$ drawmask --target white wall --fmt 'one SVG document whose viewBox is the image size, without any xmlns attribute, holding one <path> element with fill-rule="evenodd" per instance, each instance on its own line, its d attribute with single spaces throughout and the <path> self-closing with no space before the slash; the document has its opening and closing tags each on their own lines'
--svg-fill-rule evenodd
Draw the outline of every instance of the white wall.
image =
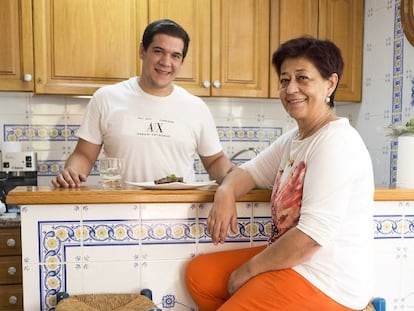
<svg viewBox="0 0 414 311">
<path fill-rule="evenodd" d="M 397 160 L 397 141 L 391 139 L 385 135 L 384 128 L 392 124 L 405 124 L 410 118 L 414 118 L 414 47 L 408 42 L 404 36 L 399 12 L 400 0 L 366 0 L 365 3 L 363 81 L 363 95 L 361 105 L 347 105 L 338 107 L 338 114 L 349 116 L 355 126 L 362 136 L 370 152 L 373 161 L 376 185 L 386 187 L 395 185 Z M 353 64 L 345 64 L 349 66 Z"/>
</svg>

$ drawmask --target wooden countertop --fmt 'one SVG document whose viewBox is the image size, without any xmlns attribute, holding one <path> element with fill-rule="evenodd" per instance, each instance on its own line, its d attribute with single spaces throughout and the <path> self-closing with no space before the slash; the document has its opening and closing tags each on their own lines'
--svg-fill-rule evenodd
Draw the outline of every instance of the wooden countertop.
<svg viewBox="0 0 414 311">
<path fill-rule="evenodd" d="M 94 187 L 84 187 L 68 189 L 61 188 L 57 189 L 47 186 L 34 187 L 32 186 L 20 186 L 9 192 L 7 196 L 7 203 L 19 205 L 30 204 L 98 204 L 117 203 L 121 204 L 134 203 L 193 203 L 212 202 L 214 197 L 215 190 L 217 186 L 212 186 L 191 190 L 145 190 L 131 186 L 126 186 L 118 190 L 108 190 L 98 186 Z M 375 201 L 414 201 L 414 189 L 376 189 L 374 197 Z M 271 193 L 271 190 L 263 190 L 255 189 L 250 192 L 239 199 L 240 202 L 269 202 Z"/>
<path fill-rule="evenodd" d="M 212 202 L 217 186 L 210 186 L 192 190 L 146 190 L 131 186 L 124 186 L 123 188 L 115 190 L 108 190 L 98 186 L 94 187 L 88 187 L 72 188 L 68 189 L 45 186 L 36 187 L 32 186 L 19 186 L 9 192 L 6 198 L 6 203 L 20 205 L 29 204 L 96 204 L 117 203 L 121 204 L 128 203 L 191 203 Z M 271 191 L 255 189 L 250 192 L 239 199 L 240 202 L 270 202 Z"/>
</svg>

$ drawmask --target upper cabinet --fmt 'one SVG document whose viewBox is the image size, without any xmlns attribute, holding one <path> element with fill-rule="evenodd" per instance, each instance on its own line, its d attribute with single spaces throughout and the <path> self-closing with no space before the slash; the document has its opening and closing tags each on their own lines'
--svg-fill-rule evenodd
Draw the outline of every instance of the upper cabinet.
<svg viewBox="0 0 414 311">
<path fill-rule="evenodd" d="M 33 91 L 34 87 L 33 78 L 34 74 L 33 67 L 33 51 L 32 28 L 32 0 L 1 0 L 0 5 L 0 90 L 5 91 Z"/>
<path fill-rule="evenodd" d="M 200 96 L 249 97 L 268 97 L 269 49 L 269 0 L 181 0 L 178 7 L 176 0 L 150 0 L 149 5 L 149 20 L 151 21 L 161 18 L 169 18 L 175 20 L 185 28 L 190 37 L 189 51 L 176 82 L 194 94 Z"/>
<path fill-rule="evenodd" d="M 104 0 L 100 1 L 92 0 L 35 0 L 33 6 L 34 47 L 35 67 L 35 92 L 42 94 L 59 94 L 88 95 L 93 94 L 96 89 L 107 84 L 112 84 L 138 74 L 140 70 L 140 63 L 138 50 L 142 33 L 148 21 L 146 0 Z"/>
<path fill-rule="evenodd" d="M 280 43 L 294 37 L 307 34 L 320 38 L 333 40 L 341 49 L 345 62 L 345 67 L 336 97 L 339 101 L 361 101 L 361 91 L 363 22 L 363 0 L 179 0 L 155 0 L 0 0 L 0 91 L 32 91 L 41 94 L 91 95 L 100 87 L 118 82 L 140 74 L 139 46 L 143 31 L 149 22 L 162 18 L 174 19 L 187 30 L 190 36 L 190 44 L 188 53 L 176 82 L 194 94 L 200 96 L 278 98 L 278 84 L 275 72 L 271 65 L 271 55 Z"/>
<path fill-rule="evenodd" d="M 345 65 L 343 74 L 340 81 L 336 95 L 336 101 L 361 101 L 362 93 L 362 68 L 363 46 L 363 29 L 364 1 L 358 0 L 271 0 L 271 9 L 272 13 L 271 24 L 271 54 L 275 51 L 279 43 L 298 36 L 305 35 L 310 35 L 322 39 L 328 39 L 334 42 L 341 50 Z M 278 84 L 273 67 L 271 71 L 270 88 L 271 97 L 278 97 Z M 292 18 L 292 16 L 300 16 L 300 18 Z"/>
</svg>

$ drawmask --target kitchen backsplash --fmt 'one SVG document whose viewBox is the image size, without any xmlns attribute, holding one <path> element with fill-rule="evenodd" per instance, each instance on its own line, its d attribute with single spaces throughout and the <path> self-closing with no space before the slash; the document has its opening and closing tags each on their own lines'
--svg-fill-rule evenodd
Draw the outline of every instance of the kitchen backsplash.
<svg viewBox="0 0 414 311">
<path fill-rule="evenodd" d="M 363 95 L 361 103 L 339 103 L 336 108 L 338 116 L 347 116 L 362 136 L 370 152 L 373 162 L 376 185 L 380 187 L 394 186 L 396 179 L 397 155 L 397 142 L 385 136 L 383 129 L 390 124 L 403 124 L 414 116 L 414 48 L 404 37 L 399 12 L 400 0 L 366 0 L 365 4 L 363 78 Z M 76 133 L 89 99 L 59 96 L 42 96 L 25 93 L 0 93 L 0 143 L 4 141 L 22 141 L 23 150 L 33 150 L 38 152 L 39 178 L 39 185 L 50 185 L 51 177 L 59 171 L 76 144 Z M 279 100 L 272 99 L 204 98 L 213 114 L 224 150 L 229 157 L 241 150 L 251 147 L 262 150 L 284 132 L 295 125 L 294 121 L 287 116 Z M 195 165 L 199 181 L 207 178 L 205 171 L 196 158 Z M 245 161 L 255 155 L 251 151 L 238 156 L 236 162 Z M 94 185 L 98 180 L 95 170 L 87 182 Z"/>
</svg>

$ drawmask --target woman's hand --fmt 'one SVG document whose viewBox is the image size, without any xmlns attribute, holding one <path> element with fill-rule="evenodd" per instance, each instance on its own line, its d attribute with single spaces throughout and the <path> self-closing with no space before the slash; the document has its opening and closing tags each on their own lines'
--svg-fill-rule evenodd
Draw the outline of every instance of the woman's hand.
<svg viewBox="0 0 414 311">
<path fill-rule="evenodd" d="M 234 271 L 232 273 L 230 276 L 227 287 L 229 293 L 231 296 L 235 292 L 241 287 L 252 277 L 254 277 L 250 274 L 250 270 L 248 267 L 248 261 L 247 263 L 243 265 Z"/>
<path fill-rule="evenodd" d="M 214 244 L 224 243 L 229 227 L 229 225 L 233 233 L 237 233 L 237 221 L 236 200 L 242 195 L 246 193 L 255 187 L 255 182 L 248 172 L 240 168 L 233 166 L 232 170 L 227 174 L 221 185 L 217 188 L 214 199 L 214 202 L 209 214 L 207 221 L 207 232 L 210 233 Z"/>
<path fill-rule="evenodd" d="M 230 191 L 226 192 L 226 190 L 220 187 L 216 191 L 214 203 L 209 213 L 207 221 L 207 232 L 210 234 L 214 244 L 216 245 L 219 243 L 223 244 L 225 240 L 228 231 L 229 225 L 233 233 L 237 233 L 237 215 L 235 198 Z"/>
</svg>

